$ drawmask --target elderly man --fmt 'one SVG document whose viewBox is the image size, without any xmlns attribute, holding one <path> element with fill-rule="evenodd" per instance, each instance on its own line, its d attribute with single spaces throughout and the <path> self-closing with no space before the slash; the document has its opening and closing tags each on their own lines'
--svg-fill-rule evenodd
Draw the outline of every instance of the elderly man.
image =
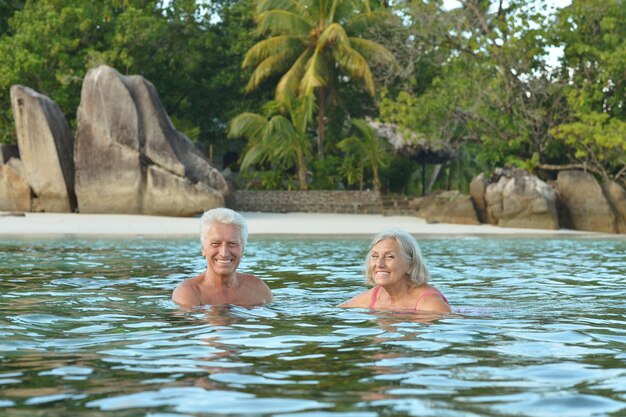
<svg viewBox="0 0 626 417">
<path fill-rule="evenodd" d="M 193 278 L 184 281 L 173 291 L 172 298 L 177 304 L 186 307 L 211 304 L 234 304 L 242 306 L 252 306 L 265 304 L 273 301 L 273 297 L 270 289 L 263 281 L 254 275 L 241 273 L 237 271 L 247 240 L 248 233 L 246 221 L 238 212 L 225 208 L 217 208 L 205 212 L 201 219 L 201 239 L 202 253 L 207 262 L 207 268 L 205 272 Z"/>
</svg>

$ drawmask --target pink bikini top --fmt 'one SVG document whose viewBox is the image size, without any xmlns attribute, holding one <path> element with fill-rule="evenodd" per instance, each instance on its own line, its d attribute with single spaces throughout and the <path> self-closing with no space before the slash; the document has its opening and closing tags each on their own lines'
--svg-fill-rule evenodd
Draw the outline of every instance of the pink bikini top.
<svg viewBox="0 0 626 417">
<path fill-rule="evenodd" d="M 439 295 L 445 302 L 449 305 L 447 298 L 438 290 L 434 288 L 430 288 L 422 293 L 422 294 L 417 300 L 412 310 L 416 310 L 419 303 L 424 297 L 435 294 Z M 381 287 L 380 286 L 376 286 L 373 291 L 372 296 L 371 302 L 369 308 L 371 309 L 375 309 L 376 302 L 378 293 Z"/>
</svg>

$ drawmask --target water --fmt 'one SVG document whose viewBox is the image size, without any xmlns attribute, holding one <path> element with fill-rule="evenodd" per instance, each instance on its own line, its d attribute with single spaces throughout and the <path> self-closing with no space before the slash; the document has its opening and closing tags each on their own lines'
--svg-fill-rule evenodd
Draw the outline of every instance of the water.
<svg viewBox="0 0 626 417">
<path fill-rule="evenodd" d="M 392 416 L 626 416 L 626 239 L 498 238 L 425 239 L 420 242 L 435 284 L 452 301 L 456 314 L 431 324 L 422 323 L 418 315 L 383 313 L 334 307 L 362 290 L 361 265 L 368 239 L 276 239 L 252 237 L 240 270 L 254 272 L 268 283 L 275 295 L 275 304 L 252 309 L 224 306 L 182 312 L 170 300 L 171 291 L 182 280 L 204 270 L 197 239 L 128 239 L 0 240 L 0 415 L 5 416 L 250 416 L 359 417 Z"/>
</svg>

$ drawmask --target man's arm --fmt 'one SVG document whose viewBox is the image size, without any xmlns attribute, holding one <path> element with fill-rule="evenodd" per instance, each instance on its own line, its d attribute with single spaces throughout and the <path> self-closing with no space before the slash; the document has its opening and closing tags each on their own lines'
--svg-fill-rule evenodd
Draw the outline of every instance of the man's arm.
<svg viewBox="0 0 626 417">
<path fill-rule="evenodd" d="M 264 294 L 263 295 L 263 299 L 262 301 L 264 304 L 273 302 L 274 300 L 273 295 L 270 288 L 269 287 L 265 282 L 259 279 Z"/>
</svg>

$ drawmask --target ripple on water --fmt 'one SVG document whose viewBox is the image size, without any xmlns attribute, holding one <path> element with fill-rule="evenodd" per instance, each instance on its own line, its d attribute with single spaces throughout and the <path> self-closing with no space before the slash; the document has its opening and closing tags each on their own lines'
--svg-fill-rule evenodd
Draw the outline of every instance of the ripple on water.
<svg viewBox="0 0 626 417">
<path fill-rule="evenodd" d="M 194 387 L 186 388 L 165 388 L 158 391 L 151 391 L 91 401 L 85 405 L 107 411 L 122 410 L 136 408 L 146 408 L 157 407 L 166 405 L 172 407 L 176 412 L 191 413 L 205 413 L 210 410 L 211 414 L 259 414 L 292 412 L 329 407 L 332 404 L 316 401 L 279 398 L 258 398 L 251 394 L 232 391 L 210 390 Z"/>
<path fill-rule="evenodd" d="M 417 314 L 374 313 L 366 309 L 340 309 L 335 306 L 365 289 L 361 269 L 369 239 L 252 238 L 240 268 L 264 278 L 274 292 L 275 303 L 252 309 L 230 306 L 210 306 L 183 312 L 171 300 L 171 292 L 180 281 L 201 272 L 206 267 L 198 251 L 197 239 L 74 239 L 9 242 L 0 240 L 0 377 L 0 414 L 79 414 L 88 417 L 104 414 L 169 416 L 180 415 L 279 415 L 283 417 L 371 417 L 380 415 L 455 416 L 517 415 L 522 416 L 618 416 L 626 410 L 626 330 L 623 319 L 626 312 L 626 240 L 507 238 L 419 238 L 432 274 L 432 283 L 452 301 L 455 314 L 433 322 Z"/>
</svg>

